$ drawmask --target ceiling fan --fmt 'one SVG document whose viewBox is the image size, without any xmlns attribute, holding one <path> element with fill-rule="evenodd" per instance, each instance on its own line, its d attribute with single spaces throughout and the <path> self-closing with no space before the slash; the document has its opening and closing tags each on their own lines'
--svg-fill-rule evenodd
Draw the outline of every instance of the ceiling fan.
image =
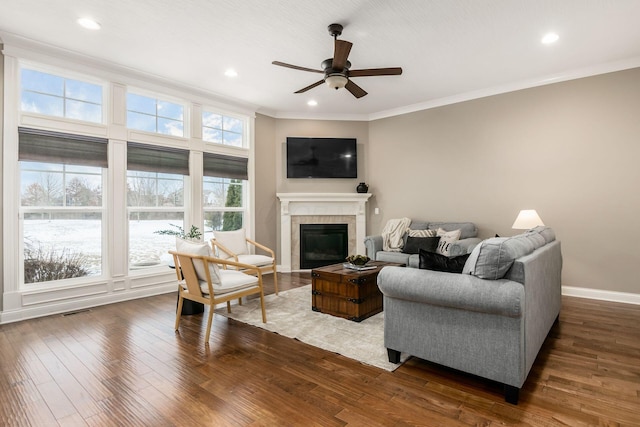
<svg viewBox="0 0 640 427">
<path fill-rule="evenodd" d="M 321 63 L 322 70 L 317 70 L 285 63 L 278 61 L 273 61 L 272 64 L 293 69 L 324 74 L 324 78 L 314 83 L 295 92 L 296 94 L 305 92 L 324 83 L 335 89 L 345 88 L 358 99 L 368 94 L 368 93 L 349 78 L 358 77 L 373 76 L 398 75 L 402 74 L 402 68 L 399 67 L 350 70 L 351 64 L 347 59 L 352 47 L 352 42 L 337 39 L 342 34 L 343 26 L 335 23 L 328 26 L 329 33 L 334 39 L 334 54 L 333 58 L 326 59 Z"/>
</svg>

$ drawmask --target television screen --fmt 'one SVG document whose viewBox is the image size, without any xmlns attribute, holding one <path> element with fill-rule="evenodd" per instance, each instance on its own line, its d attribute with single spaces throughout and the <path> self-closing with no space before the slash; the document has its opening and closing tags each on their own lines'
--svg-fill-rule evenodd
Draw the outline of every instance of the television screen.
<svg viewBox="0 0 640 427">
<path fill-rule="evenodd" d="M 318 138 L 296 137 L 287 137 L 287 178 L 357 178 L 357 154 L 355 138 Z"/>
</svg>

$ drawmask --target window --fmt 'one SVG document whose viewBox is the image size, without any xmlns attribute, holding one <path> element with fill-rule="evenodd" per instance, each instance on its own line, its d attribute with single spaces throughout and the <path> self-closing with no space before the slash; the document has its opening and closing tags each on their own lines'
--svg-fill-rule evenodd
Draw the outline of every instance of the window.
<svg viewBox="0 0 640 427">
<path fill-rule="evenodd" d="M 175 238 L 157 233 L 163 230 L 176 230 L 184 227 L 185 207 L 185 176 L 189 174 L 188 164 L 189 158 L 189 151 L 141 144 L 129 142 L 127 149 L 127 198 L 129 222 L 129 265 L 132 270 L 167 264 L 172 260 L 167 251 L 175 249 Z"/>
<path fill-rule="evenodd" d="M 127 93 L 127 128 L 167 135 L 182 137 L 184 136 L 184 106 L 180 104 L 160 100 L 132 93 Z"/>
<path fill-rule="evenodd" d="M 205 225 L 205 240 L 212 238 L 212 231 L 221 230 L 230 231 L 239 229 L 243 227 L 246 205 L 245 199 L 247 176 L 247 159 L 210 153 L 204 153 L 203 201 Z"/>
<path fill-rule="evenodd" d="M 244 121 L 240 119 L 226 116 L 210 112 L 204 111 L 202 117 L 203 129 L 202 127 L 203 140 L 209 142 L 237 147 L 242 147 L 246 148 L 243 135 Z"/>
<path fill-rule="evenodd" d="M 103 89 L 102 85 L 71 79 L 26 68 L 21 68 L 21 111 L 30 112 L 52 116 L 74 119 L 97 123 L 102 123 L 102 117 Z"/>
<path fill-rule="evenodd" d="M 28 284 L 89 276 L 98 276 L 102 274 L 102 257 L 104 172 L 107 165 L 106 140 L 30 129 L 19 128 L 19 141 L 21 216 L 24 248 L 23 257 L 24 284 Z"/>
</svg>

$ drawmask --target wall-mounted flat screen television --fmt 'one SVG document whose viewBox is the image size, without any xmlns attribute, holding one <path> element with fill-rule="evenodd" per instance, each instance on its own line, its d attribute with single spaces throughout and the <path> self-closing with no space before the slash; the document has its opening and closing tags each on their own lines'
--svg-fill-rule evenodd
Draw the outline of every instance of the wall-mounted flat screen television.
<svg viewBox="0 0 640 427">
<path fill-rule="evenodd" d="M 357 178 L 357 154 L 355 138 L 320 138 L 298 137 L 287 137 L 286 147 L 287 165 L 287 178 Z"/>
</svg>

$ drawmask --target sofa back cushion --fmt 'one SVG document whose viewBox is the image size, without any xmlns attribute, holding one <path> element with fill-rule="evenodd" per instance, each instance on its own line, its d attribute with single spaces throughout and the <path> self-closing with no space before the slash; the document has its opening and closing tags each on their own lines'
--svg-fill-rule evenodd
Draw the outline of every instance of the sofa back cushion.
<svg viewBox="0 0 640 427">
<path fill-rule="evenodd" d="M 425 229 L 436 230 L 440 227 L 446 231 L 453 231 L 459 229 L 461 230 L 461 234 L 460 239 L 464 239 L 478 236 L 477 235 L 477 229 L 474 223 L 470 222 L 432 222 L 417 220 L 412 220 L 409 228 L 413 230 L 420 230 Z"/>
<path fill-rule="evenodd" d="M 515 259 L 529 254 L 548 243 L 547 239 L 551 239 L 555 240 L 555 235 L 549 227 L 536 227 L 536 228 L 515 236 L 506 238 L 502 237 L 492 238 L 485 240 L 475 247 L 464 266 L 462 273 L 476 276 L 483 279 L 495 280 L 503 278 L 512 265 Z"/>
<path fill-rule="evenodd" d="M 477 229 L 474 223 L 470 222 L 429 222 L 427 228 L 436 230 L 440 228 L 446 231 L 452 231 L 460 229 L 461 233 L 458 239 L 463 239 L 475 237 L 477 236 Z"/>
</svg>

